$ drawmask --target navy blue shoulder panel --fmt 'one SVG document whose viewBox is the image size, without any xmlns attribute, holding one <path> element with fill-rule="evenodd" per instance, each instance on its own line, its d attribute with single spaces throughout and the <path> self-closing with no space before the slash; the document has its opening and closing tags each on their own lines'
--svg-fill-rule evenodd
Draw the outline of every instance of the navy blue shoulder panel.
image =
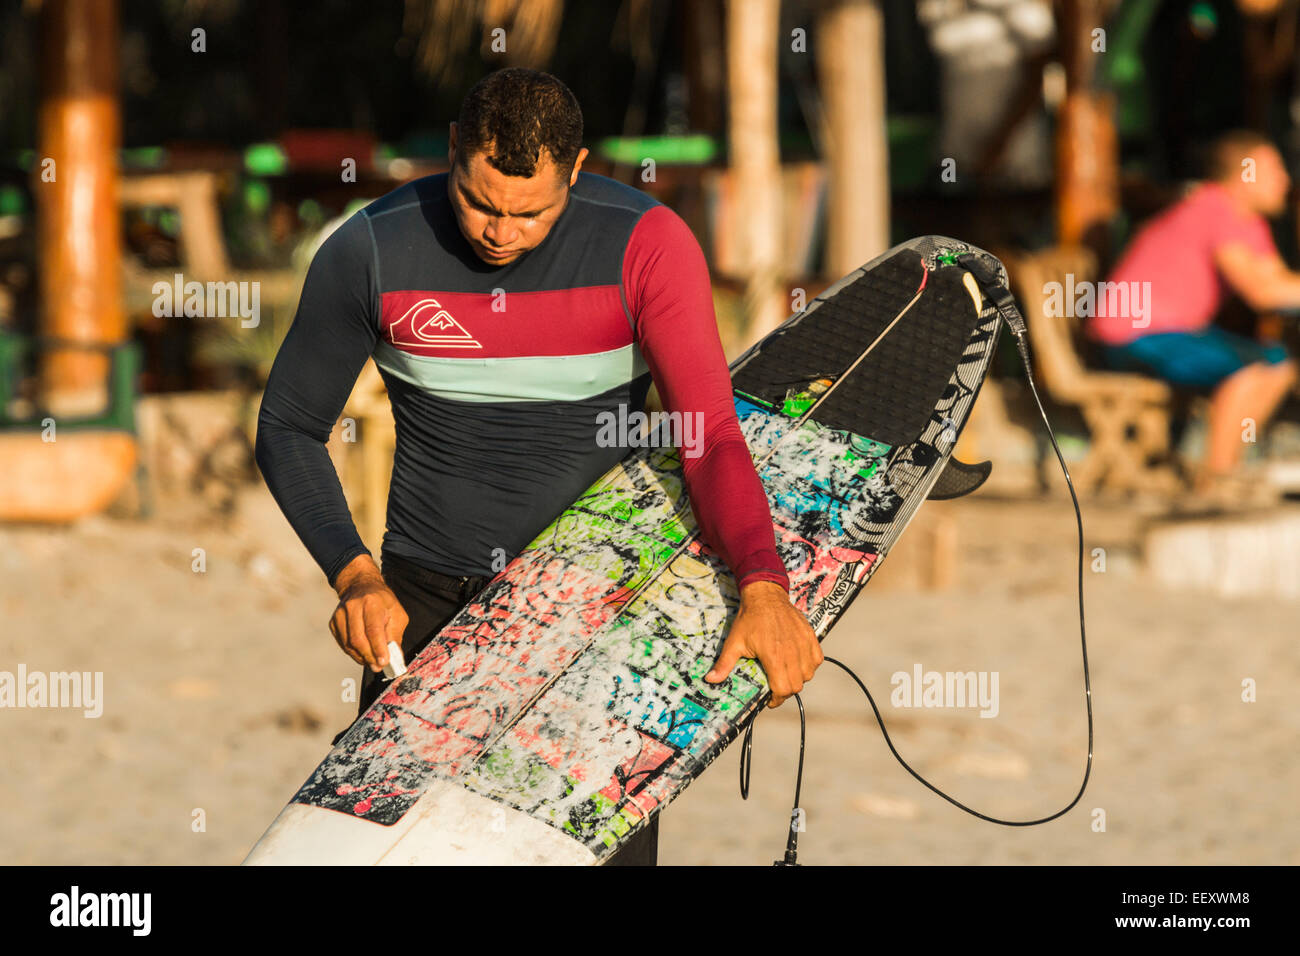
<svg viewBox="0 0 1300 956">
<path fill-rule="evenodd" d="M 580 172 L 577 184 L 572 188 L 571 196 L 589 203 L 605 205 L 612 208 L 625 210 L 639 215 L 660 203 L 640 190 L 604 176 L 596 174 Z"/>
</svg>

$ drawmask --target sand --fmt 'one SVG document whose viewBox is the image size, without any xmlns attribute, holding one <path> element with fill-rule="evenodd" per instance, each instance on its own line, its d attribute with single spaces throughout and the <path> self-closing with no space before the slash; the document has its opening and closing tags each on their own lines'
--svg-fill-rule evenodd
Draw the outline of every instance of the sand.
<svg viewBox="0 0 1300 956">
<path fill-rule="evenodd" d="M 104 707 L 99 719 L 68 709 L 0 709 L 5 751 L 0 782 L 0 859 L 27 864 L 237 864 L 352 717 L 343 684 L 359 675 L 326 631 L 334 596 L 263 488 L 249 486 L 224 519 L 174 502 L 148 520 L 96 517 L 66 529 L 0 527 L 0 669 L 103 671 Z M 806 864 L 1300 864 L 1297 680 L 1296 601 L 1224 598 L 1156 586 L 1143 572 L 1130 508 L 1088 506 L 1089 547 L 1107 548 L 1106 570 L 1085 576 L 1097 739 L 1093 778 L 1079 807 L 1048 825 L 1014 830 L 973 819 L 926 790 L 893 761 L 857 687 L 827 665 L 807 688 L 808 736 L 799 860 Z M 961 550 L 954 582 L 943 591 L 922 591 L 887 566 L 827 639 L 826 651 L 852 665 L 876 695 L 898 747 L 918 771 L 965 803 L 991 814 L 1030 819 L 1056 811 L 1073 797 L 1084 770 L 1086 731 L 1073 576 L 1073 518 L 1066 499 L 1007 500 L 981 496 L 926 506 L 927 520 L 952 516 Z M 757 720 L 751 798 L 740 800 L 737 745 L 661 816 L 660 863 L 768 865 L 784 851 L 799 740 L 794 702 Z M 998 672 L 999 713 L 986 719 L 975 709 L 900 708 L 890 705 L 891 674 L 922 670 Z M 911 530 L 892 559 L 903 570 L 924 534 Z M 1255 681 L 1257 701 L 1242 702 L 1246 679 Z M 204 548 L 206 571 L 193 571 L 195 548 Z"/>
</svg>

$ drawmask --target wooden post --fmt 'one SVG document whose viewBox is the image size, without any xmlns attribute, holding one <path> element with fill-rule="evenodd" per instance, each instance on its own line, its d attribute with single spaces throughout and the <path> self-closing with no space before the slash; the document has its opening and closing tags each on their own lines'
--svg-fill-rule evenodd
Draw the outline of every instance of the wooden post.
<svg viewBox="0 0 1300 956">
<path fill-rule="evenodd" d="M 829 193 L 826 271 L 838 279 L 889 247 L 889 182 L 885 95 L 883 19 L 878 0 L 840 0 L 826 7 L 817 19 L 816 36 L 821 94 L 825 107 L 826 127 L 823 131 L 829 168 Z"/>
<path fill-rule="evenodd" d="M 1103 25 L 1101 4 L 1096 0 L 1062 0 L 1060 21 L 1062 58 L 1066 77 L 1066 97 L 1061 107 L 1056 134 L 1056 201 L 1059 244 L 1068 245 L 1086 244 L 1106 260 L 1109 223 L 1119 211 L 1118 142 L 1115 126 L 1113 97 L 1092 90 L 1097 56 L 1104 55 L 1095 51 L 1093 31 Z"/>
<path fill-rule="evenodd" d="M 721 136 L 724 132 L 726 84 L 724 68 L 726 60 L 724 44 L 719 40 L 725 33 L 725 11 L 721 0 L 692 0 L 685 8 L 685 69 L 688 88 L 689 122 L 691 131 Z"/>
<path fill-rule="evenodd" d="M 133 435 L 113 430 L 62 431 L 56 417 L 100 413 L 108 403 L 109 355 L 74 346 L 116 344 L 125 338 L 126 326 L 120 286 L 120 231 L 117 201 L 117 154 L 120 118 L 116 93 L 118 46 L 116 0 L 43 0 L 40 13 L 41 101 L 38 113 L 38 149 L 32 184 L 36 201 L 41 302 L 38 329 L 42 338 L 73 344 L 43 350 L 40 380 L 42 405 L 56 416 L 54 440 L 45 440 L 46 431 L 14 430 L 0 435 L 0 520 L 62 522 L 102 510 L 116 498 L 136 466 L 136 445 Z"/>
<path fill-rule="evenodd" d="M 126 325 L 120 290 L 120 226 L 117 202 L 117 153 L 121 129 L 117 95 L 118 9 L 116 0 L 44 0 L 40 11 L 41 101 L 38 116 L 38 152 L 33 184 L 36 200 L 41 297 L 40 336 L 72 343 L 115 344 L 126 338 Z M 107 403 L 108 355 L 74 348 L 50 348 L 44 352 L 40 376 L 43 404 L 56 415 L 94 414 Z"/>
<path fill-rule="evenodd" d="M 779 0 L 727 0 L 727 66 L 729 105 L 729 162 L 736 198 L 734 223 L 741 272 L 746 282 L 747 342 L 757 341 L 785 320 L 787 313 L 779 286 L 782 224 L 779 153 L 777 133 L 777 87 Z"/>
</svg>

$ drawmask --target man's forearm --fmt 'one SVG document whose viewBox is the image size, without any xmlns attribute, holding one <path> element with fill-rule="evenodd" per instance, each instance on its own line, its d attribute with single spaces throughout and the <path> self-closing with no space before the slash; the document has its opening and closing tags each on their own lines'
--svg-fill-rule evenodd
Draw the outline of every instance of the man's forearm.
<svg viewBox="0 0 1300 956">
<path fill-rule="evenodd" d="M 347 563 L 334 579 L 333 586 L 337 593 L 341 596 L 358 584 L 379 582 L 383 582 L 381 570 L 369 553 L 358 555 Z"/>
<path fill-rule="evenodd" d="M 788 587 L 786 572 L 777 553 L 770 509 L 736 416 L 729 371 L 718 333 L 707 266 L 701 249 L 682 220 L 664 207 L 656 207 L 642 216 L 625 255 L 624 280 L 639 345 L 662 398 L 665 409 L 680 416 L 682 422 L 699 422 L 700 445 L 682 451 L 683 471 L 695 514 L 705 541 L 721 556 L 741 584 L 762 580 Z"/>
<path fill-rule="evenodd" d="M 1239 243 L 1231 243 L 1215 251 L 1215 264 L 1228 284 L 1249 307 L 1259 312 L 1300 308 L 1300 274 L 1289 269 L 1281 258 L 1276 256 L 1264 256 Z"/>
<path fill-rule="evenodd" d="M 769 600 L 778 599 L 785 603 L 789 603 L 790 598 L 788 590 L 782 584 L 769 580 L 751 577 L 740 589 L 740 600 L 742 606 L 765 602 Z"/>
<path fill-rule="evenodd" d="M 1300 307 L 1300 274 L 1289 272 L 1273 277 L 1265 283 L 1264 288 L 1255 292 L 1256 301 L 1249 304 L 1258 311 L 1270 311 L 1283 309 L 1294 310 Z"/>
<path fill-rule="evenodd" d="M 738 426 L 734 426 L 697 461 L 687 471 L 686 477 L 694 511 L 704 538 L 727 564 L 742 588 L 752 583 L 766 583 L 788 589 L 788 576 L 775 547 L 775 537 L 768 501 Z"/>
<path fill-rule="evenodd" d="M 335 469 L 324 446 L 366 361 L 373 352 L 378 335 L 374 314 L 374 277 L 371 271 L 373 240 L 363 211 L 346 221 L 325 240 L 309 268 L 296 316 L 279 350 L 266 385 L 259 414 L 255 456 L 260 470 L 279 506 L 332 585 L 345 566 L 358 555 L 368 553 L 354 525 Z"/>
<path fill-rule="evenodd" d="M 340 573 L 360 556 L 371 557 L 353 523 L 336 471 L 322 442 L 277 420 L 264 404 L 259 420 L 255 456 L 269 489 L 286 518 L 331 584 L 337 588 Z"/>
</svg>

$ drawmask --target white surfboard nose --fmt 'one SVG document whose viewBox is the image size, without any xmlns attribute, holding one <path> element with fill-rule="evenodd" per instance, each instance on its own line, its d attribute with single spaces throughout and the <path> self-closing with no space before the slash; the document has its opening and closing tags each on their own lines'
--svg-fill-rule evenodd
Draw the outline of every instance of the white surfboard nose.
<svg viewBox="0 0 1300 956">
<path fill-rule="evenodd" d="M 394 837 L 389 828 L 338 812 L 296 803 L 286 806 L 251 850 L 241 865 L 373 865 L 379 855 L 391 844 Z"/>
<path fill-rule="evenodd" d="M 597 865 L 600 860 L 578 840 L 522 812 L 447 781 L 436 781 L 398 822 L 388 827 L 340 812 L 298 803 L 287 805 L 243 861 L 243 865 L 542 865 Z"/>
</svg>

